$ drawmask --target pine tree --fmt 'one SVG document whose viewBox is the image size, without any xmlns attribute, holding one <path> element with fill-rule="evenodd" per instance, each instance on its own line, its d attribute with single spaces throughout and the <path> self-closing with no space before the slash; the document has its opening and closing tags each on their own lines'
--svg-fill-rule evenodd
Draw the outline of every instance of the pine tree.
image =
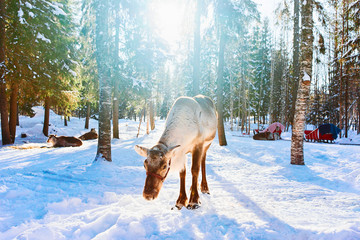
<svg viewBox="0 0 360 240">
<path fill-rule="evenodd" d="M 86 112 L 85 117 L 85 124 L 84 128 L 87 129 L 89 128 L 89 123 L 92 106 L 96 109 L 97 108 L 93 106 L 98 102 L 99 96 L 99 83 L 96 63 L 95 50 L 95 14 L 93 6 L 93 1 L 82 1 L 82 13 L 80 34 L 79 41 L 80 45 L 78 53 L 79 55 L 79 63 L 78 67 L 79 77 L 82 87 L 80 91 L 82 100 L 82 105 Z"/>
<path fill-rule="evenodd" d="M 224 68 L 225 64 L 224 59 L 225 52 L 228 35 L 231 33 L 238 33 L 243 31 L 244 22 L 249 22 L 253 19 L 256 18 L 258 13 L 256 9 L 256 5 L 251 1 L 243 1 L 233 2 L 226 0 L 217 0 L 215 7 L 215 18 L 216 18 L 219 35 L 219 52 L 217 78 L 217 97 L 216 101 L 218 114 L 218 132 L 219 142 L 220 146 L 227 145 L 225 134 L 223 119 L 224 109 L 223 110 L 224 78 Z"/>
</svg>

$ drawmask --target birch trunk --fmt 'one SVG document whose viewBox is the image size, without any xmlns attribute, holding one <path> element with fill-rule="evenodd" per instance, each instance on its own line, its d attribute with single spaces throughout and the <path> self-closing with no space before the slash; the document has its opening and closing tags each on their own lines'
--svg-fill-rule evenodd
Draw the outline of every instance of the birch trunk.
<svg viewBox="0 0 360 240">
<path fill-rule="evenodd" d="M 299 22 L 300 18 L 299 17 L 300 13 L 299 0 L 294 0 L 294 12 L 293 43 L 293 57 L 292 61 L 293 65 L 293 80 L 294 78 L 293 85 L 294 83 L 292 94 L 292 99 L 293 97 L 292 104 L 290 118 L 290 122 L 293 126 L 294 122 L 294 118 L 295 106 L 298 88 L 299 84 L 300 66 L 299 62 L 300 38 L 300 31 Z"/>
<path fill-rule="evenodd" d="M 97 154 L 96 155 L 95 160 L 103 159 L 108 161 L 112 161 L 111 156 L 111 121 L 110 123 L 111 115 L 111 104 L 112 106 L 111 95 L 110 68 L 107 64 L 109 55 L 108 40 L 108 25 L 109 5 L 108 1 L 97 0 L 94 5 L 96 9 L 96 32 L 95 36 L 96 46 L 96 58 L 98 70 L 99 80 L 99 107 L 100 105 L 99 114 L 99 133 Z"/>
<path fill-rule="evenodd" d="M 303 139 L 306 120 L 305 117 L 306 108 L 309 97 L 312 72 L 313 43 L 313 21 L 312 17 L 313 7 L 313 0 L 309 0 L 302 3 L 302 23 L 303 27 L 302 31 L 301 58 L 301 75 L 297 97 L 297 100 L 295 108 L 295 112 L 294 125 L 292 134 L 291 151 L 291 164 L 300 165 L 305 165 L 304 159 L 303 142 Z"/>
</svg>

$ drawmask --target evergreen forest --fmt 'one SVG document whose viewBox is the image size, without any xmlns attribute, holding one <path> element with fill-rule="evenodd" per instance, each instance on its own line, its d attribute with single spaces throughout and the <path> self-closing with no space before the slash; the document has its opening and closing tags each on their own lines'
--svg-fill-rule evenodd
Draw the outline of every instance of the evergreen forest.
<svg viewBox="0 0 360 240">
<path fill-rule="evenodd" d="M 274 1 L 273 11 L 266 15 L 258 9 L 262 1 L 244 0 L 132 0 L 0 0 L 0 100 L 2 141 L 3 145 L 14 143 L 19 115 L 33 116 L 32 107 L 42 105 L 45 109 L 43 134 L 48 137 L 49 113 L 50 109 L 63 116 L 64 124 L 76 117 L 86 118 L 83 127 L 88 128 L 89 118 L 99 119 L 99 140 L 98 155 L 110 161 L 111 138 L 119 138 L 118 119 L 131 119 L 148 125 L 148 133 L 155 128 L 155 119 L 165 119 L 175 99 L 181 96 L 194 96 L 201 94 L 211 97 L 216 104 L 218 115 L 218 132 L 220 145 L 226 145 L 224 125 L 228 123 L 231 131 L 239 131 L 250 135 L 250 122 L 259 125 L 280 122 L 288 129 L 300 132 L 300 138 L 293 135 L 293 141 L 302 141 L 304 124 L 319 125 L 325 123 L 331 123 L 342 129 L 341 137 L 347 137 L 350 130 L 360 132 L 360 0 L 282 0 Z M 302 124 L 297 128 L 296 123 Z"/>
</svg>

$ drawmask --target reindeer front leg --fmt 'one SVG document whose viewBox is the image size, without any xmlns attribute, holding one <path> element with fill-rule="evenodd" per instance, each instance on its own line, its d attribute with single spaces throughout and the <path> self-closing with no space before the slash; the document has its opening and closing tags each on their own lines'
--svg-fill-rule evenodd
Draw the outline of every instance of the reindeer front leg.
<svg viewBox="0 0 360 240">
<path fill-rule="evenodd" d="M 200 205 L 199 195 L 198 192 L 198 179 L 201 162 L 202 152 L 202 148 L 198 147 L 197 147 L 193 150 L 192 155 L 192 166 L 191 170 L 192 174 L 192 183 L 190 196 L 190 200 L 189 204 L 187 208 L 190 209 L 195 209 L 199 207 Z"/>
<path fill-rule="evenodd" d="M 185 206 L 186 207 L 188 203 L 188 201 L 185 188 L 185 185 L 186 169 L 184 165 L 184 169 L 180 171 L 180 193 L 175 206 L 180 210 L 181 208 Z"/>
<path fill-rule="evenodd" d="M 207 145 L 209 146 L 206 146 L 203 152 L 201 159 L 201 167 L 202 175 L 201 188 L 201 192 L 205 194 L 210 194 L 210 193 L 207 182 L 206 177 L 206 155 L 207 151 L 209 148 L 211 144 Z"/>
</svg>

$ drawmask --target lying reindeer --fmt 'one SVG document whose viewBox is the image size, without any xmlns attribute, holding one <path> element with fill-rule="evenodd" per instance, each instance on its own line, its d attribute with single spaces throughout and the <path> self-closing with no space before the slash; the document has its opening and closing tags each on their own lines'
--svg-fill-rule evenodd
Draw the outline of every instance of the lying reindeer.
<svg viewBox="0 0 360 240">
<path fill-rule="evenodd" d="M 53 147 L 78 147 L 82 145 L 82 141 L 78 138 L 74 137 L 62 136 L 58 136 L 51 134 L 53 135 L 50 135 L 47 141 L 47 143 L 51 143 Z"/>
<path fill-rule="evenodd" d="M 156 198 L 171 168 L 179 171 L 180 175 L 180 193 L 175 206 L 180 209 L 184 206 L 190 209 L 198 208 L 200 204 L 198 190 L 198 179 L 200 167 L 202 172 L 201 192 L 209 194 L 209 190 L 206 178 L 205 162 L 206 158 L 206 153 L 212 142 L 215 136 L 217 127 L 217 115 L 214 104 L 210 98 L 200 95 L 193 98 L 187 97 L 182 97 L 178 98 L 172 107 L 167 117 L 165 130 L 157 144 L 150 149 L 136 145 L 135 149 L 138 154 L 146 158 L 144 165 L 147 175 L 143 192 L 143 197 L 147 200 L 152 200 Z M 192 164 L 191 168 L 192 178 L 192 183 L 189 204 L 185 189 L 186 163 L 186 153 L 192 153 Z"/>
<path fill-rule="evenodd" d="M 92 127 L 91 131 L 84 134 L 79 137 L 79 139 L 83 140 L 87 140 L 96 139 L 98 138 L 98 135 L 94 127 L 93 129 Z"/>
<path fill-rule="evenodd" d="M 277 140 L 281 139 L 280 135 L 279 133 L 280 129 L 277 125 L 275 132 L 274 133 L 268 132 L 270 131 L 265 132 L 261 132 L 256 134 L 254 134 L 253 139 L 256 140 Z"/>
<path fill-rule="evenodd" d="M 274 134 L 270 132 L 264 132 L 262 133 L 258 133 L 253 136 L 253 139 L 256 140 L 275 140 L 274 138 Z"/>
</svg>

